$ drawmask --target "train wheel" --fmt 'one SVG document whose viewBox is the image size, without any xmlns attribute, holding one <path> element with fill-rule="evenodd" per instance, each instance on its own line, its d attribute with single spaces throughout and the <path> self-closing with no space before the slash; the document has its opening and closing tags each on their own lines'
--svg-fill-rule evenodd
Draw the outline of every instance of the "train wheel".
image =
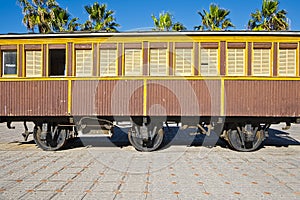
<svg viewBox="0 0 300 200">
<path fill-rule="evenodd" d="M 265 139 L 265 133 L 263 129 L 259 130 L 259 126 L 254 128 L 250 125 L 247 125 L 244 127 L 241 128 L 243 129 L 237 128 L 237 130 L 231 130 L 227 132 L 227 139 L 230 146 L 235 150 L 245 152 L 254 151 L 261 147 L 262 143 Z"/>
<path fill-rule="evenodd" d="M 147 137 L 143 137 L 141 131 L 142 133 L 142 127 L 136 126 L 135 126 L 131 128 L 128 133 L 128 138 L 130 142 L 135 149 L 139 151 L 148 152 L 153 151 L 158 149 L 162 143 L 164 135 L 164 132 L 162 128 L 160 128 L 157 132 L 155 127 L 151 132 L 151 130 L 147 132 Z"/>
<path fill-rule="evenodd" d="M 67 131 L 64 129 L 58 128 L 54 131 L 56 132 L 45 131 L 42 131 L 40 127 L 41 126 L 38 126 L 34 128 L 33 136 L 36 144 L 37 144 L 38 147 L 46 151 L 54 151 L 59 149 L 62 147 L 63 147 L 66 142 L 67 135 Z"/>
</svg>

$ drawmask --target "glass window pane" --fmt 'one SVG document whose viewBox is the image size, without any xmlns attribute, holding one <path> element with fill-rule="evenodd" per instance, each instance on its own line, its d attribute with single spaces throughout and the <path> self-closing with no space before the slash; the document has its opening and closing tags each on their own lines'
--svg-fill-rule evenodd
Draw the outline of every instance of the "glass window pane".
<svg viewBox="0 0 300 200">
<path fill-rule="evenodd" d="M 3 51 L 2 54 L 2 63 L 3 75 L 16 75 L 17 73 L 17 51 Z"/>
</svg>

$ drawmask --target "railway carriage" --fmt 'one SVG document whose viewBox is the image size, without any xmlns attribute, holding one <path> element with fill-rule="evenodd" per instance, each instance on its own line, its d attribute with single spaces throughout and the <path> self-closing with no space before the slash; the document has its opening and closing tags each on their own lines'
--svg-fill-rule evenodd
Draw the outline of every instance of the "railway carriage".
<svg viewBox="0 0 300 200">
<path fill-rule="evenodd" d="M 128 136 L 130 143 L 139 151 L 153 151 L 160 147 L 167 127 L 173 124 L 183 127 L 194 126 L 204 135 L 212 132 L 225 139 L 233 149 L 240 151 L 253 151 L 260 147 L 263 141 L 268 135 L 268 129 L 271 124 L 286 122 L 288 128 L 291 123 L 300 123 L 300 73 L 299 53 L 300 32 L 269 32 L 224 31 L 220 32 L 159 32 L 89 33 L 85 32 L 45 34 L 6 34 L 0 36 L 1 65 L 0 72 L 0 122 L 6 122 L 9 129 L 12 121 L 24 121 L 24 138 L 30 133 L 25 123 L 32 121 L 35 125 L 33 134 L 36 145 L 45 150 L 56 150 L 62 147 L 68 139 L 82 134 L 99 133 L 113 134 L 114 126 L 129 126 Z"/>
</svg>

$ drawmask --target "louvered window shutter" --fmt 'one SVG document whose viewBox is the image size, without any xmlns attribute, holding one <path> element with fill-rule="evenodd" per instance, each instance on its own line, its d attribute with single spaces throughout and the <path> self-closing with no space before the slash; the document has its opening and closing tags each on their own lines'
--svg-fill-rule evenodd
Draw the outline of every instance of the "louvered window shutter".
<svg viewBox="0 0 300 200">
<path fill-rule="evenodd" d="M 125 49 L 125 75 L 128 76 L 141 76 L 143 72 L 142 69 L 142 50 L 140 49 Z"/>
<path fill-rule="evenodd" d="M 295 76 L 296 74 L 296 49 L 280 49 L 279 52 L 279 60 L 278 75 L 281 76 Z"/>
<path fill-rule="evenodd" d="M 100 52 L 100 76 L 116 76 L 117 74 L 117 50 L 115 49 L 101 49 Z"/>
<path fill-rule="evenodd" d="M 93 74 L 93 67 L 92 54 L 92 50 L 76 50 L 76 76 L 92 76 Z"/>
<path fill-rule="evenodd" d="M 179 49 L 179 48 L 175 50 L 176 57 L 175 64 L 175 75 L 180 76 L 191 76 L 192 74 L 192 49 Z"/>
<path fill-rule="evenodd" d="M 167 50 L 165 49 L 150 49 L 150 76 L 164 76 L 168 75 L 168 71 L 167 60 Z"/>
<path fill-rule="evenodd" d="M 254 49 L 253 56 L 252 74 L 255 76 L 269 76 L 271 75 L 270 70 L 270 49 Z"/>
<path fill-rule="evenodd" d="M 232 76 L 241 76 L 245 75 L 245 50 L 240 48 L 238 49 L 227 49 L 227 75 Z"/>
<path fill-rule="evenodd" d="M 201 49 L 200 56 L 200 61 L 201 63 L 200 68 L 200 72 L 202 76 L 214 76 L 218 75 L 218 49 Z"/>
<path fill-rule="evenodd" d="M 26 51 L 26 76 L 29 77 L 37 77 L 42 76 L 42 55 L 41 51 Z"/>
</svg>

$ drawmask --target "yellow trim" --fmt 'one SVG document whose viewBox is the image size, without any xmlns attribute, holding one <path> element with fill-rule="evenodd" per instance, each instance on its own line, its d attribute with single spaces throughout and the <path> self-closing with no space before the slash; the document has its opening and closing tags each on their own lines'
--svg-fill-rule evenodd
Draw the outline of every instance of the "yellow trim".
<svg viewBox="0 0 300 200">
<path fill-rule="evenodd" d="M 72 112 L 72 80 L 68 80 L 68 113 L 71 114 Z"/>
<path fill-rule="evenodd" d="M 3 81 L 67 81 L 72 80 L 70 81 L 91 80 L 101 81 L 120 80 L 143 80 L 147 81 L 152 80 L 220 80 L 229 81 L 227 80 L 236 81 L 242 80 L 259 81 L 280 81 L 284 80 L 291 81 L 300 81 L 300 77 L 272 77 L 254 76 L 250 77 L 230 76 L 224 77 L 226 76 L 206 76 L 208 77 L 200 76 L 191 76 L 187 77 L 181 76 L 156 76 L 150 77 L 146 76 L 116 77 L 68 77 L 60 76 L 62 77 L 55 76 L 57 77 L 15 77 L 17 78 L 11 77 L 2 77 L 0 78 L 0 82 Z"/>
<path fill-rule="evenodd" d="M 146 116 L 147 116 L 147 79 L 144 79 L 144 84 L 143 88 L 144 86 L 143 90 L 144 88 L 143 95 L 143 115 Z"/>
<path fill-rule="evenodd" d="M 17 70 L 18 72 L 17 74 L 19 75 L 19 71 L 20 70 L 22 70 L 22 77 L 26 77 L 26 67 L 27 69 L 26 62 L 26 54 L 25 47 L 23 44 L 22 53 L 23 57 L 22 58 L 22 67 L 21 65 L 22 69 L 20 69 Z M 18 55 L 20 55 L 19 52 L 19 47 L 20 47 L 18 44 Z"/>
<path fill-rule="evenodd" d="M 299 43 L 298 46 L 296 50 L 296 76 L 299 76 L 299 58 L 300 60 L 299 53 Z"/>
</svg>

